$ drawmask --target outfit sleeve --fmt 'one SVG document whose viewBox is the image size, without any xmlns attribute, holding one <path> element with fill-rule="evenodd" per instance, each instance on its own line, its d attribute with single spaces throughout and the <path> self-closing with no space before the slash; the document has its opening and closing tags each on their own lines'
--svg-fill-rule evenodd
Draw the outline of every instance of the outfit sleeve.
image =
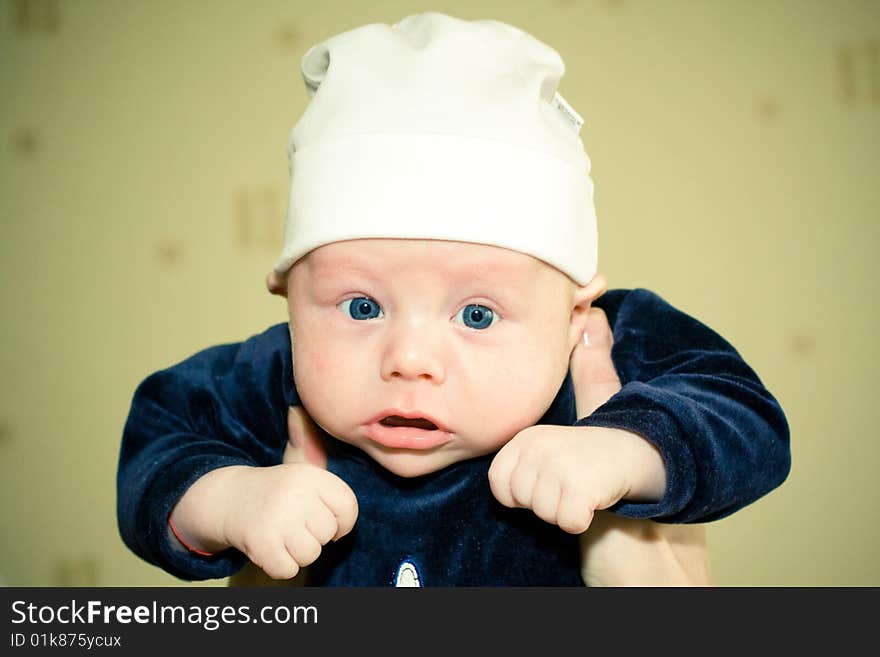
<svg viewBox="0 0 880 657">
<path fill-rule="evenodd" d="M 664 497 L 656 503 L 621 502 L 610 509 L 621 515 L 674 523 L 705 522 L 725 517 L 763 496 L 784 482 L 790 470 L 789 428 L 781 406 L 729 342 L 697 320 L 676 309 L 654 293 L 643 289 L 609 291 L 594 304 L 606 311 L 614 338 L 612 355 L 623 389 L 589 416 L 578 421 L 577 425 L 621 428 L 641 435 L 658 448 L 666 464 L 667 484 Z"/>
<path fill-rule="evenodd" d="M 124 428 L 117 473 L 117 520 L 122 540 L 136 555 L 180 578 L 190 580 L 226 577 L 237 572 L 246 561 L 246 556 L 232 548 L 211 556 L 200 556 L 185 549 L 172 533 L 167 519 L 178 500 L 197 479 L 217 468 L 233 465 L 266 466 L 280 463 L 287 436 L 287 406 L 300 404 L 293 385 L 288 326 L 282 323 L 244 342 L 209 348 L 169 368 L 148 376 L 136 389 Z"/>
</svg>

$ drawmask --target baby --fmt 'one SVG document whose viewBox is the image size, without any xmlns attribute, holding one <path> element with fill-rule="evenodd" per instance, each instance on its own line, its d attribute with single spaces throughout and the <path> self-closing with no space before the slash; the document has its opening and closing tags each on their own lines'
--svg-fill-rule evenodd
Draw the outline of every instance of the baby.
<svg viewBox="0 0 880 657">
<path fill-rule="evenodd" d="M 582 120 L 555 90 L 565 69 L 557 52 L 519 29 L 494 21 L 465 21 L 431 12 L 408 17 L 394 25 L 368 25 L 330 38 L 307 52 L 301 67 L 312 100 L 290 136 L 291 190 L 283 252 L 267 282 L 271 292 L 287 296 L 289 321 L 241 344 L 217 346 L 150 377 L 137 390 L 125 430 L 119 468 L 119 524 L 124 541 L 138 554 L 181 578 L 227 577 L 249 559 L 275 579 L 293 578 L 307 565 L 311 584 L 582 585 L 578 541 L 598 510 L 671 522 L 699 522 L 723 517 L 780 485 L 789 469 L 788 427 L 779 405 L 729 343 L 647 290 L 609 291 L 597 268 L 597 237 L 589 159 L 577 134 Z M 614 329 L 614 363 L 623 387 L 597 409 L 575 377 L 582 335 L 599 307 Z M 289 408 L 303 408 L 318 427 L 318 457 L 283 462 Z"/>
</svg>

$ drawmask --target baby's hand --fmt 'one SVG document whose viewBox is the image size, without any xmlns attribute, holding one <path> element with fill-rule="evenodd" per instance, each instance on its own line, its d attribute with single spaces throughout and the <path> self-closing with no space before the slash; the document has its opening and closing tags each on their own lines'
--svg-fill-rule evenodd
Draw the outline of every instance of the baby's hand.
<svg viewBox="0 0 880 657">
<path fill-rule="evenodd" d="M 579 534 L 585 532 L 591 523 L 594 511 L 607 508 L 625 496 L 629 490 L 625 464 L 632 449 L 613 429 L 538 425 L 524 429 L 499 451 L 489 470 L 490 485 L 494 495 L 504 506 L 530 508 L 543 520 L 557 525 L 568 533 Z"/>
<path fill-rule="evenodd" d="M 642 437 L 624 430 L 590 427 L 573 427 L 537 425 L 523 430 L 499 451 L 489 470 L 489 480 L 494 495 L 504 506 L 530 508 L 541 518 L 573 534 L 583 533 L 590 525 L 595 511 L 607 508 L 622 499 L 659 499 L 665 487 L 665 471 L 662 458 L 654 447 Z M 603 312 L 593 307 L 587 323 L 590 344 L 579 343 L 571 354 L 571 370 L 579 419 L 588 415 L 622 388 L 611 358 L 611 332 Z"/>
<path fill-rule="evenodd" d="M 246 554 L 251 561 L 274 579 L 289 579 L 318 558 L 324 544 L 345 535 L 353 528 L 359 510 L 353 490 L 336 475 L 311 464 L 293 462 L 270 467 L 238 469 L 230 481 L 223 531 L 226 541 Z"/>
</svg>

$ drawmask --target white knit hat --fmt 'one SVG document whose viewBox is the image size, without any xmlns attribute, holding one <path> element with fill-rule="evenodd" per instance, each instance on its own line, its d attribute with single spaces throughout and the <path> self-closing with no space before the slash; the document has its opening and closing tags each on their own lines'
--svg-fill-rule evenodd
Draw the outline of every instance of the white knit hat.
<svg viewBox="0 0 880 657">
<path fill-rule="evenodd" d="M 338 34 L 310 48 L 300 64 L 310 97 L 309 105 L 291 132 L 288 151 L 292 177 L 283 251 L 274 269 L 282 276 L 298 258 L 323 244 L 357 238 L 394 238 L 455 240 L 500 246 L 538 257 L 584 285 L 597 271 L 597 234 L 589 160 L 578 134 L 582 120 L 555 91 L 565 70 L 560 53 L 518 28 L 493 20 L 467 21 L 433 12 L 409 16 L 394 25 L 372 24 Z"/>
</svg>

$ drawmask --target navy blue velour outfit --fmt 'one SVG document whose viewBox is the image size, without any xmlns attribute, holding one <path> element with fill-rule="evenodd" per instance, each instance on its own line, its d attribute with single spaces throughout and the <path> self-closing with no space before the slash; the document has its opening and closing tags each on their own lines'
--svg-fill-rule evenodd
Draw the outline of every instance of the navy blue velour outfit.
<svg viewBox="0 0 880 657">
<path fill-rule="evenodd" d="M 624 388 L 587 418 L 576 419 L 572 381 L 568 376 L 540 424 L 616 427 L 643 435 L 659 449 L 667 467 L 667 489 L 657 503 L 621 502 L 611 509 L 621 515 L 673 523 L 704 522 L 724 517 L 765 495 L 784 481 L 790 469 L 789 429 L 780 405 L 731 345 L 708 327 L 678 310 L 649 290 L 611 290 L 594 303 L 606 312 L 614 334 L 612 357 Z M 285 322 L 243 342 L 212 347 L 147 378 L 137 388 L 123 433 L 118 473 L 118 521 L 122 539 L 138 556 L 186 580 L 228 577 L 239 570 L 247 558 L 233 547 L 209 558 L 186 552 L 168 532 L 168 513 L 192 483 L 214 468 L 232 465 L 268 466 L 280 463 L 287 438 L 287 408 L 300 403 L 293 379 L 288 327 Z M 526 510 L 504 508 L 491 494 L 486 474 L 493 455 L 468 460 L 418 478 L 401 478 L 383 469 L 362 451 L 324 434 L 328 449 L 328 468 L 349 484 L 358 498 L 359 516 L 351 534 L 327 546 L 309 572 L 311 585 L 390 585 L 402 564 L 425 586 L 472 585 L 580 585 L 578 540 Z"/>
</svg>

